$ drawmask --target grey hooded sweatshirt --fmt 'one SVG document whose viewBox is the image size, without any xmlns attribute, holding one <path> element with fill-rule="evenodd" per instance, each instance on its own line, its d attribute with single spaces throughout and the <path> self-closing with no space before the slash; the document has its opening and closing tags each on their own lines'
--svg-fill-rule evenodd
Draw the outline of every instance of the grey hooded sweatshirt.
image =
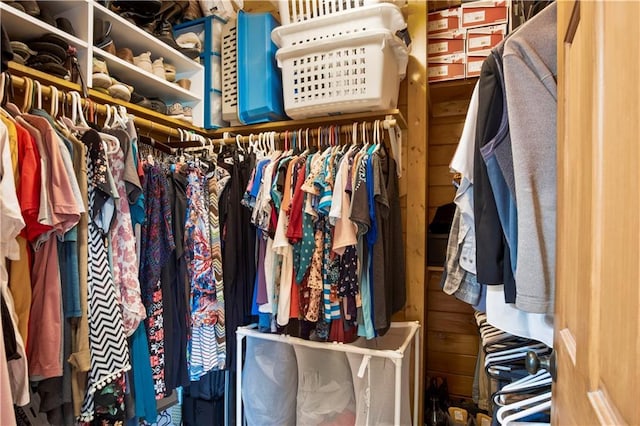
<svg viewBox="0 0 640 426">
<path fill-rule="evenodd" d="M 518 208 L 517 227 L 518 231 L 516 277 L 516 306 L 525 311 L 537 313 L 552 313 L 555 287 L 556 194 L 556 156 L 557 74 L 556 45 L 557 35 L 556 22 L 557 8 L 555 3 L 546 8 L 516 31 L 506 42 L 503 57 L 505 84 L 513 157 L 517 210 Z"/>
</svg>

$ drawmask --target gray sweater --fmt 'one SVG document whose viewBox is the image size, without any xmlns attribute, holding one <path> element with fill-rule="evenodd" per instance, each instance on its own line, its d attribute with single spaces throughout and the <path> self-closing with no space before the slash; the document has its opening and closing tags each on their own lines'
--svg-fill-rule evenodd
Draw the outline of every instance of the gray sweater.
<svg viewBox="0 0 640 426">
<path fill-rule="evenodd" d="M 529 312 L 552 313 L 555 287 L 556 190 L 556 113 L 557 109 L 556 82 L 557 69 L 556 58 L 556 4 L 552 4 L 516 31 L 506 42 L 503 56 L 505 83 L 513 156 L 516 197 L 518 213 L 517 224 L 518 232 L 516 278 L 516 307 Z"/>
</svg>

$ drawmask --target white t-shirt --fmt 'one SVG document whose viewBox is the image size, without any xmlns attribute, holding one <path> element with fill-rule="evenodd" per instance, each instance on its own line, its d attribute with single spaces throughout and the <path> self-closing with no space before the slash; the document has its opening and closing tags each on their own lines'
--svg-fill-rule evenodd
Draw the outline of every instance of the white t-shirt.
<svg viewBox="0 0 640 426">
<path fill-rule="evenodd" d="M 25 225 L 17 197 L 7 128 L 5 124 L 0 121 L 0 290 L 10 312 L 12 323 L 1 325 L 5 327 L 13 327 L 17 345 L 17 349 L 20 359 L 7 363 L 5 356 L 0 362 L 0 387 L 3 395 L 12 395 L 12 401 L 19 405 L 26 405 L 29 401 L 29 384 L 24 343 L 17 327 L 18 322 L 11 294 L 8 287 L 8 273 L 5 266 L 5 259 L 20 260 L 20 249 L 16 238 Z M 2 354 L 4 354 L 4 343 L 2 343 Z M 9 415 L 14 412 L 10 407 Z M 0 398 L 4 400 L 9 400 L 9 398 Z M 5 420 L 3 415 L 1 420 Z"/>
<path fill-rule="evenodd" d="M 357 226 L 350 218 L 350 208 L 351 208 L 349 196 L 345 191 L 348 179 L 349 164 L 347 152 L 343 157 L 338 169 L 333 196 L 334 199 L 330 216 L 333 214 L 336 216 L 332 249 L 337 255 L 342 255 L 347 247 L 357 244 Z M 337 204 L 336 211 L 332 208 Z"/>
<path fill-rule="evenodd" d="M 499 329 L 514 335 L 539 341 L 553 348 L 553 317 L 547 314 L 535 313 L 529 313 L 519 309 L 513 304 L 507 304 L 504 300 L 504 285 L 490 285 L 486 287 L 486 306 L 487 322 L 491 325 Z"/>
<path fill-rule="evenodd" d="M 5 124 L 0 121 L 0 254 L 2 254 L 0 261 L 4 262 L 5 257 L 11 260 L 19 260 L 20 252 L 16 238 L 25 225 L 21 212 L 17 197 L 10 149 L 8 135 L 8 130 Z"/>
</svg>

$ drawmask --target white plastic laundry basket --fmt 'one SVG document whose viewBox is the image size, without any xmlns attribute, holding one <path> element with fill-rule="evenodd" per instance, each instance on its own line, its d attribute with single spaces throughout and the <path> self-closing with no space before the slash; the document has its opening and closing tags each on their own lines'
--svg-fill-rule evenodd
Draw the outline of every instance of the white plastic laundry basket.
<svg viewBox="0 0 640 426">
<path fill-rule="evenodd" d="M 278 0 L 279 13 L 281 18 L 281 24 L 286 25 L 292 23 L 314 19 L 318 17 L 330 15 L 341 12 L 346 10 L 357 9 L 368 5 L 380 3 L 394 3 L 400 6 L 406 4 L 406 0 Z"/>
<path fill-rule="evenodd" d="M 277 51 L 276 58 L 282 70 L 283 93 L 285 110 L 288 116 L 295 119 L 352 112 L 372 111 L 396 108 L 400 81 L 404 78 L 408 59 L 408 50 L 404 43 L 389 30 L 378 29 L 365 31 L 345 37 L 307 43 L 303 45 L 282 48 Z"/>
<path fill-rule="evenodd" d="M 294 347 L 285 343 L 255 339 L 247 339 L 246 358 L 242 380 L 242 386 L 236 391 L 240 393 L 245 406 L 244 415 L 247 426 L 269 426 L 292 425 L 296 424 L 296 403 L 298 387 L 297 362 Z M 236 424 L 243 425 L 242 421 L 238 419 Z"/>
<path fill-rule="evenodd" d="M 367 5 L 359 8 L 348 9 L 332 14 L 323 15 L 313 19 L 296 22 L 278 27 L 273 30 L 271 36 L 275 44 L 279 47 L 286 47 L 300 45 L 316 41 L 351 35 L 360 32 L 375 29 L 388 29 L 393 33 L 405 29 L 407 25 L 399 7 L 393 4 L 385 3 Z"/>
</svg>

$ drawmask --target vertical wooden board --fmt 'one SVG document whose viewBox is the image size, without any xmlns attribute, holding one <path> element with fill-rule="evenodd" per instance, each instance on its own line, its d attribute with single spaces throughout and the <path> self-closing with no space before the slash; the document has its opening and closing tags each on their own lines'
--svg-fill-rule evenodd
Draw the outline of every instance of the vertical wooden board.
<svg viewBox="0 0 640 426">
<path fill-rule="evenodd" d="M 408 85 L 407 81 L 409 81 L 405 78 L 401 83 L 400 85 L 397 105 L 399 109 L 405 108 L 405 110 L 408 103 Z"/>
<path fill-rule="evenodd" d="M 476 77 L 464 80 L 457 80 L 441 82 L 433 82 L 429 84 L 429 98 L 431 105 L 436 104 L 441 102 L 463 100 L 469 103 L 473 91 L 478 79 Z"/>
<path fill-rule="evenodd" d="M 445 186 L 429 186 L 429 207 L 436 207 L 450 203 L 454 200 L 455 193 L 455 189 L 452 184 Z"/>
<path fill-rule="evenodd" d="M 440 283 L 442 275 L 442 272 L 433 272 L 429 271 L 428 274 L 427 289 L 430 291 L 442 291 L 441 286 L 440 288 Z"/>
<path fill-rule="evenodd" d="M 430 350 L 448 353 L 471 355 L 472 356 L 477 356 L 479 346 L 479 339 L 478 335 L 452 333 L 433 331 L 427 331 L 427 348 Z"/>
<path fill-rule="evenodd" d="M 465 314 L 466 315 L 473 314 L 474 311 L 472 306 L 457 299 L 455 296 L 446 294 L 442 290 L 438 289 L 439 290 L 429 290 L 427 297 L 427 308 L 428 312 L 449 312 Z"/>
<path fill-rule="evenodd" d="M 435 331 L 473 335 L 477 333 L 477 327 L 474 316 L 469 313 L 446 312 L 432 311 L 428 311 L 427 325 L 428 331 Z"/>
<path fill-rule="evenodd" d="M 435 216 L 437 209 L 438 208 L 429 206 L 428 211 L 427 225 L 431 223 Z"/>
<path fill-rule="evenodd" d="M 449 166 L 457 148 L 457 141 L 456 143 L 445 145 L 429 145 L 429 166 Z"/>
<path fill-rule="evenodd" d="M 476 366 L 476 356 L 459 354 L 454 354 L 428 350 L 426 355 L 427 357 L 427 370 L 440 371 L 460 375 L 474 375 Z"/>
<path fill-rule="evenodd" d="M 433 103 L 432 101 L 431 105 L 430 114 L 432 118 L 436 119 L 439 117 L 447 117 L 460 116 L 464 117 L 467 112 L 469 104 L 469 100 L 448 100 L 443 102 Z"/>
<path fill-rule="evenodd" d="M 599 317 L 593 316 L 592 321 L 598 332 L 599 358 L 599 389 L 602 401 L 606 402 L 629 423 L 638 423 L 638 396 L 629 390 L 640 388 L 640 370 L 637 365 L 640 360 L 640 316 L 638 307 L 640 274 L 640 218 L 638 214 L 640 207 L 640 152 L 638 141 L 640 130 L 640 75 L 630 64 L 640 64 L 640 31 L 637 21 L 640 17 L 640 2 L 610 3 L 605 2 L 599 11 L 607 36 L 602 37 L 603 46 L 595 54 L 600 55 L 603 66 L 597 79 L 604 88 L 601 95 L 602 131 L 593 151 L 601 153 L 597 165 L 595 193 L 602 196 L 593 200 L 594 216 L 599 223 L 594 232 L 595 239 L 602 246 L 592 253 L 596 264 L 592 270 L 593 281 L 599 281 L 600 288 L 598 298 Z"/>
<path fill-rule="evenodd" d="M 461 2 L 461 0 L 431 0 L 427 3 L 429 3 L 429 11 L 435 11 L 460 6 Z"/>
<path fill-rule="evenodd" d="M 453 173 L 451 173 L 449 166 L 429 166 L 429 186 L 447 186 L 452 184 Z"/>
<path fill-rule="evenodd" d="M 426 74 L 427 64 L 427 2 L 423 0 L 408 0 L 407 24 L 412 37 L 412 47 L 408 63 L 407 74 L 407 145 L 404 155 L 407 162 L 403 174 L 406 186 L 401 188 L 402 194 L 406 194 L 406 230 L 410 230 L 406 237 L 407 303 L 404 310 L 406 320 L 418 320 L 423 326 L 421 332 L 423 333 L 425 321 L 425 292 L 426 236 L 427 182 L 427 158 L 428 154 L 427 143 L 428 124 L 427 103 L 427 78 Z M 422 402 L 424 380 L 422 371 L 419 380 L 419 390 L 418 401 Z M 418 423 L 422 424 L 423 408 L 420 402 Z M 419 365 L 424 366 L 424 342 Z"/>
<path fill-rule="evenodd" d="M 447 383 L 448 389 L 449 394 L 461 395 L 467 397 L 471 397 L 473 386 L 473 382 L 474 378 L 473 375 L 469 376 L 451 374 L 446 372 L 434 371 L 427 371 L 427 377 L 442 377 L 447 379 Z"/>
<path fill-rule="evenodd" d="M 408 169 L 408 156 L 407 154 L 409 145 L 408 140 L 408 132 L 403 130 L 402 135 L 401 147 L 402 155 L 402 164 L 397 166 L 401 167 L 402 172 L 402 176 L 399 180 L 399 192 L 401 203 L 404 199 L 404 207 L 406 207 L 406 197 L 408 190 L 407 167 Z"/>
<path fill-rule="evenodd" d="M 456 120 L 454 123 L 445 123 L 435 122 L 430 126 L 429 135 L 429 141 L 430 145 L 438 145 L 457 144 L 462 133 L 464 122 L 460 120 Z"/>
<path fill-rule="evenodd" d="M 411 230 L 407 244 L 406 256 L 408 283 L 408 302 L 406 308 L 408 318 L 423 321 L 424 279 L 424 268 L 426 256 L 425 249 L 426 186 L 427 142 L 426 138 L 428 120 L 426 112 L 426 41 L 422 38 L 426 36 L 426 3 L 416 0 L 410 2 L 411 12 L 408 17 L 409 28 L 413 35 L 414 42 L 409 60 L 407 76 L 409 88 L 407 119 L 408 127 L 407 171 L 406 176 L 408 187 L 412 189 L 407 192 L 407 229 Z"/>
</svg>

